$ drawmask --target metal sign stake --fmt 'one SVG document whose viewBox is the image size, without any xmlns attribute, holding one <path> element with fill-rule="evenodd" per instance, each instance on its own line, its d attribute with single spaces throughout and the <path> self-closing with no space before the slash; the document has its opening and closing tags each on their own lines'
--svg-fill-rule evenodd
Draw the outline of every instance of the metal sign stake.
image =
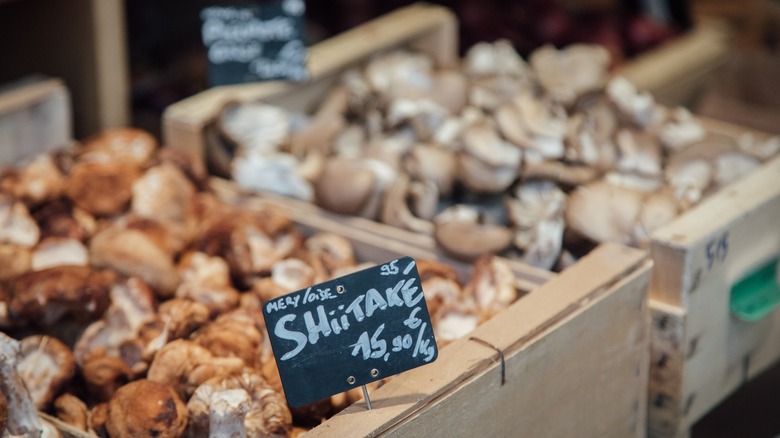
<svg viewBox="0 0 780 438">
<path fill-rule="evenodd" d="M 367 406 L 368 410 L 371 410 L 372 408 L 371 402 L 369 396 L 366 385 L 362 385 L 362 389 L 365 401 L 366 401 Z"/>
</svg>

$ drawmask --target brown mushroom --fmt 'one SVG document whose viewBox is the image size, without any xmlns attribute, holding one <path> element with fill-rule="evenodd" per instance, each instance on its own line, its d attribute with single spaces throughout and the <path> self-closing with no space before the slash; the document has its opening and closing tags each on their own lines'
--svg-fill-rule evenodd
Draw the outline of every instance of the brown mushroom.
<svg viewBox="0 0 780 438">
<path fill-rule="evenodd" d="M 228 102 L 220 112 L 218 119 L 218 126 L 222 134 L 230 141 L 245 150 L 263 153 L 271 153 L 278 150 L 281 145 L 289 140 L 291 119 L 287 111 L 275 106 L 259 102 Z"/>
<path fill-rule="evenodd" d="M 473 260 L 484 254 L 497 253 L 509 247 L 512 241 L 512 235 L 509 229 L 502 225 L 487 223 L 476 208 L 464 205 L 457 205 L 444 210 L 435 218 L 436 228 L 434 235 L 438 244 L 446 251 L 457 258 L 465 260 Z"/>
<path fill-rule="evenodd" d="M 221 391 L 233 389 L 241 389 L 247 392 L 251 398 L 250 407 L 245 417 L 244 423 L 248 436 L 286 436 L 292 428 L 292 418 L 283 396 L 272 389 L 265 381 L 258 371 L 246 369 L 241 374 L 228 377 L 218 377 L 208 380 L 198 387 L 187 405 L 191 418 L 190 432 L 194 437 L 215 436 L 210 434 L 209 407 L 213 394 Z"/>
<path fill-rule="evenodd" d="M 19 201 L 15 201 L 7 195 L 0 194 L 0 243 L 6 243 L 28 247 L 32 247 L 38 242 L 40 235 L 40 231 L 36 223 L 30 215 L 26 206 Z"/>
<path fill-rule="evenodd" d="M 381 209 L 380 218 L 383 223 L 418 233 L 427 234 L 432 234 L 434 230 L 434 225 L 431 221 L 415 216 L 411 210 L 407 202 L 407 197 L 410 193 L 412 183 L 407 175 L 401 174 L 387 192 Z M 431 182 L 430 190 L 436 191 L 435 186 Z M 435 198 L 438 199 L 437 192 Z"/>
<path fill-rule="evenodd" d="M 60 438 L 60 434 L 51 424 L 42 421 L 39 416 L 34 403 L 21 377 L 17 372 L 17 364 L 19 360 L 21 349 L 20 343 L 0 331 L 0 391 L 7 400 L 7 419 L 4 432 L 10 436 L 32 436 L 44 438 Z"/>
<path fill-rule="evenodd" d="M 129 228 L 127 222 L 117 221 L 95 235 L 89 243 L 90 259 L 93 266 L 110 268 L 125 275 L 139 277 L 154 288 L 155 292 L 162 297 L 170 297 L 174 292 L 179 282 L 178 275 L 173 264 L 173 255 L 166 241 L 160 239 L 159 235 L 150 229 L 143 229 Z"/>
<path fill-rule="evenodd" d="M 123 161 L 116 162 L 80 162 L 74 165 L 70 171 L 67 182 L 67 194 L 77 206 L 95 215 L 112 215 L 122 213 L 129 204 L 132 197 L 132 185 L 142 174 L 135 164 Z"/>
<path fill-rule="evenodd" d="M 371 218 L 376 218 L 381 204 L 382 196 L 390 186 L 397 176 L 397 172 L 386 163 L 373 159 L 364 159 L 334 158 L 327 161 L 320 177 L 315 186 L 317 203 L 327 209 L 339 213 Z"/>
<path fill-rule="evenodd" d="M 54 409 L 56 417 L 65 423 L 77 429 L 85 432 L 89 431 L 89 418 L 90 414 L 87 405 L 77 397 L 68 393 L 66 393 L 59 396 L 54 402 Z"/>
<path fill-rule="evenodd" d="M 99 352 L 88 355 L 81 363 L 81 372 L 84 379 L 86 390 L 93 399 L 98 402 L 108 402 L 116 392 L 120 388 L 133 378 L 134 374 L 132 369 L 121 358 L 106 355 Z"/>
<path fill-rule="evenodd" d="M 195 187 L 182 170 L 173 163 L 165 162 L 148 170 L 132 185 L 132 200 L 131 211 L 141 217 L 154 220 L 164 225 L 182 237 L 188 238 L 193 231 Z"/>
<path fill-rule="evenodd" d="M 250 396 L 244 389 L 232 389 L 214 392 L 211 396 L 208 407 L 209 417 L 209 436 L 218 437 L 229 437 L 242 438 L 247 436 L 245 424 L 245 416 L 250 408 Z"/>
<path fill-rule="evenodd" d="M 249 366 L 259 366 L 263 358 L 266 354 L 265 350 L 263 318 L 261 310 L 242 308 L 231 311 L 221 316 L 198 331 L 192 338 L 193 342 L 205 348 L 216 357 L 238 357 Z"/>
<path fill-rule="evenodd" d="M 46 327 L 52 327 L 63 317 L 72 317 L 79 320 L 93 320 L 103 315 L 109 303 L 109 289 L 116 276 L 112 271 L 97 271 L 81 266 L 60 266 L 39 271 L 26 273 L 15 279 L 9 284 L 8 312 L 11 318 L 17 321 L 27 321 Z"/>
<path fill-rule="evenodd" d="M 120 388 L 108 404 L 108 419 L 106 425 L 108 433 L 112 437 L 152 436 L 162 438 L 176 438 L 184 435 L 188 421 L 188 414 L 186 406 L 178 396 L 169 386 L 144 379 L 130 383 Z"/>
<path fill-rule="evenodd" d="M 40 229 L 42 238 L 51 237 L 58 237 L 73 238 L 84 242 L 94 234 L 97 228 L 97 224 L 94 217 L 89 213 L 73 205 L 70 201 L 61 198 L 53 201 L 47 202 L 33 210 L 32 214 Z"/>
<path fill-rule="evenodd" d="M 78 152 L 82 161 L 112 162 L 127 162 L 139 167 L 145 167 L 152 159 L 157 147 L 157 142 L 151 134 L 143 130 L 132 128 L 116 128 L 114 129 L 106 129 L 99 134 L 89 138 L 84 142 Z"/>
<path fill-rule="evenodd" d="M 101 438 L 109 438 L 109 437 L 106 425 L 108 420 L 108 402 L 96 404 L 90 411 L 89 416 L 89 429 Z"/>
<path fill-rule="evenodd" d="M 239 293 L 231 286 L 229 267 L 223 258 L 209 256 L 201 252 L 192 252 L 183 256 L 179 263 L 178 270 L 182 280 L 175 292 L 176 298 L 188 299 L 205 305 L 209 310 L 210 316 L 215 316 L 238 306 L 239 300 Z"/>
<path fill-rule="evenodd" d="M 200 384 L 213 377 L 223 375 L 228 375 L 240 371 L 245 366 L 242 359 L 234 357 L 216 357 L 207 350 L 193 342 L 185 340 L 176 340 L 167 344 L 159 350 L 149 368 L 147 376 L 149 380 L 169 385 L 173 388 L 183 400 L 189 399 L 190 396 Z"/>
<path fill-rule="evenodd" d="M 65 177 L 55 163 L 51 154 L 41 154 L 34 158 L 31 162 L 20 169 L 14 169 L 5 173 L 0 180 L 0 189 L 29 205 L 37 205 L 43 202 L 55 199 L 63 193 L 65 188 Z"/>
<path fill-rule="evenodd" d="M 443 196 L 450 196 L 456 176 L 457 162 L 456 154 L 452 150 L 439 146 L 431 144 L 416 144 L 404 161 L 404 170 L 408 173 L 412 180 L 419 181 L 429 181 L 434 183 L 439 194 Z"/>
<path fill-rule="evenodd" d="M 0 244 L 0 281 L 10 280 L 25 273 L 30 270 L 32 257 L 30 249 L 19 245 Z"/>
<path fill-rule="evenodd" d="M 7 422 L 8 418 L 8 402 L 2 390 L 0 390 L 0 436 L 5 435 Z"/>
<path fill-rule="evenodd" d="M 491 255 L 486 255 L 479 258 L 475 263 L 471 279 L 464 289 L 466 296 L 473 297 L 482 318 L 488 319 L 508 306 L 516 300 L 518 296 L 515 286 L 515 277 L 506 261 Z"/>
<path fill-rule="evenodd" d="M 209 308 L 204 304 L 195 301 L 184 299 L 175 298 L 161 303 L 157 313 L 158 321 L 162 322 L 167 331 L 167 341 L 185 338 L 207 323 L 209 319 Z"/>
<path fill-rule="evenodd" d="M 76 366 L 73 355 L 69 348 L 59 340 L 50 336 L 34 335 L 22 339 L 20 343 L 21 348 L 19 361 L 17 365 L 17 370 L 25 384 L 36 407 L 40 410 L 46 410 L 52 401 L 56 398 L 63 386 L 69 382 L 75 374 Z"/>
</svg>

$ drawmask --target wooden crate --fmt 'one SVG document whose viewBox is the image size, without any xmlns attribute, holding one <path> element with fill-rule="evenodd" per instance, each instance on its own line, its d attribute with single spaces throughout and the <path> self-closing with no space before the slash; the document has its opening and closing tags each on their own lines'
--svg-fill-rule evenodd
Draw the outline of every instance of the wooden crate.
<svg viewBox="0 0 780 438">
<path fill-rule="evenodd" d="M 71 142 L 72 134 L 69 92 L 61 80 L 32 77 L 25 80 L 9 84 L 0 89 L 0 165 L 10 165 L 37 154 L 63 147 Z"/>
<path fill-rule="evenodd" d="M 738 319 L 730 312 L 729 300 L 732 286 L 758 267 L 777 262 L 780 255 L 780 158 L 775 158 L 753 174 L 723 189 L 671 224 L 659 230 L 653 237 L 651 253 L 656 265 L 651 285 L 653 327 L 649 414 L 649 429 L 652 436 L 684 436 L 693 423 L 736 389 L 768 367 L 780 357 L 780 312 L 776 309 L 758 321 L 749 322 Z"/>
<path fill-rule="evenodd" d="M 398 375 L 371 395 L 373 410 L 367 410 L 364 402 L 358 402 L 311 431 L 311 436 L 465 436 L 479 433 L 494 436 L 644 436 L 645 430 L 649 350 L 647 293 L 652 263 L 645 252 L 614 244 L 606 244 L 599 247 L 573 267 L 557 275 L 550 273 L 515 303 L 476 329 L 469 337 L 458 340 L 441 349 L 434 363 Z M 308 221 L 299 225 L 305 234 L 321 231 L 341 233 L 351 241 L 360 260 L 384 262 L 406 254 L 419 259 L 441 257 L 424 249 L 386 240 L 375 234 L 352 230 L 337 221 L 309 216 Z M 84 438 L 88 435 L 52 419 L 67 437 Z M 232 201 L 249 205 L 266 201 L 256 198 L 232 197 Z M 464 276 L 468 275 L 467 266 L 458 262 L 449 262 Z M 520 282 L 530 287 L 533 280 L 527 278 Z M 499 360 L 497 350 L 503 352 L 504 360 Z M 514 271 L 519 278 L 525 273 Z M 496 348 L 485 347 L 484 341 Z"/>
</svg>

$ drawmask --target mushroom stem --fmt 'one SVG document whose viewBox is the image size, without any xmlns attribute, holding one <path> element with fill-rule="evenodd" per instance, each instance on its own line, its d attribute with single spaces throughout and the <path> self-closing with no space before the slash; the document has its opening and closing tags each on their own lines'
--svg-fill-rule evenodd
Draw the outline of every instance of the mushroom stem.
<svg viewBox="0 0 780 438">
<path fill-rule="evenodd" d="M 240 389 L 218 391 L 210 397 L 209 414 L 209 438 L 246 438 L 247 434 L 245 426 L 245 416 L 250 407 L 250 397 L 246 390 Z"/>
<path fill-rule="evenodd" d="M 0 388 L 8 400 L 8 418 L 6 426 L 7 431 L 10 435 L 29 436 L 41 436 L 44 430 L 44 425 L 39 417 L 34 404 L 16 368 L 21 352 L 21 346 L 19 342 L 1 332 L 0 333 Z"/>
</svg>

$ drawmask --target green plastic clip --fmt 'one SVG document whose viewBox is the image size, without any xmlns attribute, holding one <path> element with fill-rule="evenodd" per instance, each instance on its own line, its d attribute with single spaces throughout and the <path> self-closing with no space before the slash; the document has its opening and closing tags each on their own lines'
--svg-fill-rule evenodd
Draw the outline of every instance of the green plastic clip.
<svg viewBox="0 0 780 438">
<path fill-rule="evenodd" d="M 730 301 L 730 308 L 732 312 L 738 319 L 751 322 L 757 321 L 769 314 L 780 304 L 780 278 L 778 278 L 778 259 L 774 259 L 752 272 L 733 286 L 731 290 Z"/>
</svg>

